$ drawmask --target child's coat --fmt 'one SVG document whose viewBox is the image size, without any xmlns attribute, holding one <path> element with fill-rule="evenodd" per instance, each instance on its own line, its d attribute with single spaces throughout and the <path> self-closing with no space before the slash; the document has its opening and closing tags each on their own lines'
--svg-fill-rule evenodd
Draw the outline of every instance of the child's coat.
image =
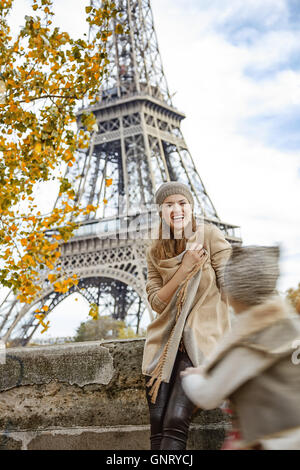
<svg viewBox="0 0 300 470">
<path fill-rule="evenodd" d="M 300 339 L 300 317 L 291 311 L 289 306 L 278 297 L 251 308 L 247 311 L 238 315 L 231 331 L 224 336 L 215 352 L 207 360 L 203 369 L 204 375 L 196 374 L 187 375 L 182 379 L 183 388 L 190 399 L 201 408 L 212 409 L 220 405 L 226 398 L 230 398 L 239 420 L 239 425 L 244 442 L 240 446 L 246 448 L 253 448 L 259 445 L 264 449 L 300 449 L 300 364 L 293 359 L 297 345 Z"/>
</svg>

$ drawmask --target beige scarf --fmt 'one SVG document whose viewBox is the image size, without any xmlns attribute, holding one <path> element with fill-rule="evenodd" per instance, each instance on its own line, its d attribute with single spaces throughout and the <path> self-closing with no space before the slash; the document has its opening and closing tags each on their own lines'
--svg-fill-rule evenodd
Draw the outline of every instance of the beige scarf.
<svg viewBox="0 0 300 470">
<path fill-rule="evenodd" d="M 208 228 L 207 236 L 203 237 L 203 230 L 200 236 L 205 240 L 203 244 L 207 252 L 202 261 L 196 265 L 190 273 L 178 287 L 171 300 L 161 314 L 148 326 L 143 361 L 143 374 L 152 376 L 146 384 L 150 388 L 149 393 L 152 403 L 155 403 L 161 382 L 169 382 L 181 339 L 183 339 L 186 350 L 190 359 L 195 367 L 203 363 L 204 358 L 214 349 L 220 336 L 229 328 L 229 321 L 227 299 L 225 300 L 216 284 L 216 276 L 210 260 L 210 252 L 211 246 L 209 238 L 212 229 Z M 165 284 L 171 279 L 179 267 L 188 248 L 176 257 L 158 261 L 156 267 Z M 219 259 L 223 249 L 228 259 L 229 242 L 217 236 L 216 247 Z M 188 242 L 192 243 L 198 239 L 199 233 L 195 232 Z"/>
<path fill-rule="evenodd" d="M 182 328 L 175 328 L 179 325 L 178 320 L 179 317 L 182 312 L 182 308 L 187 296 L 188 288 L 188 282 L 195 274 L 199 272 L 198 282 L 200 282 L 201 276 L 201 270 L 202 266 L 207 259 L 207 253 L 202 263 L 197 264 L 191 272 L 186 278 L 179 286 L 176 296 L 177 296 L 176 305 L 177 310 L 175 318 L 175 322 L 168 340 L 164 347 L 163 351 L 155 368 L 152 373 L 151 379 L 147 382 L 146 386 L 152 386 L 148 394 L 152 397 L 151 401 L 155 403 L 160 385 L 163 379 L 163 371 L 167 363 L 167 359 L 170 354 L 170 345 L 176 341 L 177 345 L 177 348 L 172 347 L 173 351 L 177 350 L 179 345 L 178 342 L 179 332 L 182 332 Z M 182 315 L 182 320 L 185 320 L 188 313 L 188 309 L 185 309 L 184 319 Z M 176 338 L 177 336 L 177 342 L 175 338 Z"/>
</svg>

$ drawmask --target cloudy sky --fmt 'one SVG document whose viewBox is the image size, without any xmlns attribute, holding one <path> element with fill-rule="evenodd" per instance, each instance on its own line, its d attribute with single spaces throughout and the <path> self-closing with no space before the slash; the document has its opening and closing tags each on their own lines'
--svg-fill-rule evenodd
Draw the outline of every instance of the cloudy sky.
<svg viewBox="0 0 300 470">
<path fill-rule="evenodd" d="M 240 226 L 244 244 L 267 244 L 280 243 L 282 249 L 280 290 L 284 291 L 300 282 L 299 268 L 300 262 L 300 78 L 300 4 L 298 0 L 152 0 L 154 19 L 165 72 L 171 93 L 175 93 L 173 100 L 175 106 L 188 116 L 181 126 L 198 171 L 221 219 Z M 54 0 L 58 23 L 77 37 L 85 32 L 84 7 L 88 4 L 88 0 Z M 81 321 L 86 320 L 87 306 L 84 300 L 80 300 L 75 314 L 66 323 L 63 319 L 72 304 L 70 299 L 51 314 L 51 327 L 48 334 L 55 336 L 71 334 Z M 14 17 L 15 25 L 21 24 L 25 6 L 29 4 L 29 0 L 15 0 L 16 6 Z"/>
<path fill-rule="evenodd" d="M 167 79 L 172 92 L 177 92 L 174 98 L 174 104 L 185 112 L 187 117 L 182 126 L 185 137 L 201 177 L 221 218 L 241 226 L 241 234 L 245 244 L 264 244 L 281 243 L 282 249 L 280 290 L 284 290 L 300 282 L 299 270 L 300 258 L 300 131 L 300 3 L 292 0 L 212 0 L 151 0 Z"/>
</svg>

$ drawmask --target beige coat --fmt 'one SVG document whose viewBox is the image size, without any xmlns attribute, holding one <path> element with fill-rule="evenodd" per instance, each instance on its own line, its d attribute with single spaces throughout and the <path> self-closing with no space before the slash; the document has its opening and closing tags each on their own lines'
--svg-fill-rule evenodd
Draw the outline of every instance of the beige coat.
<svg viewBox="0 0 300 470">
<path fill-rule="evenodd" d="M 170 302 L 166 304 L 159 299 L 157 293 L 173 276 L 180 266 L 186 250 L 176 257 L 164 260 L 155 260 L 150 247 L 147 251 L 148 277 L 146 287 L 149 303 L 157 313 L 156 317 L 150 324 L 147 329 L 142 368 L 142 374 L 153 376 L 149 386 L 157 379 L 157 388 L 152 390 L 153 394 L 153 402 L 155 402 L 160 381 L 169 382 L 179 345 L 182 338 L 186 350 L 194 366 L 200 365 L 216 346 L 219 339 L 230 326 L 227 298 L 220 290 L 220 286 L 223 268 L 231 252 L 231 246 L 225 239 L 223 233 L 214 225 L 208 223 L 198 227 L 196 232 L 190 241 L 196 240 L 201 242 L 207 251 L 207 257 L 203 266 L 191 278 L 186 280 L 186 290 L 180 312 L 176 303 L 183 286 L 179 286 Z"/>
<path fill-rule="evenodd" d="M 241 448 L 253 448 L 258 445 L 263 449 L 300 449 L 300 366 L 295 349 L 300 346 L 300 317 L 294 313 L 288 304 L 278 297 L 275 297 L 238 315 L 230 332 L 225 335 L 215 351 L 207 360 L 203 367 L 203 375 L 189 376 L 183 378 L 183 387 L 189 398 L 201 408 L 210 409 L 218 407 L 228 397 L 236 413 L 243 440 L 240 444 Z"/>
</svg>

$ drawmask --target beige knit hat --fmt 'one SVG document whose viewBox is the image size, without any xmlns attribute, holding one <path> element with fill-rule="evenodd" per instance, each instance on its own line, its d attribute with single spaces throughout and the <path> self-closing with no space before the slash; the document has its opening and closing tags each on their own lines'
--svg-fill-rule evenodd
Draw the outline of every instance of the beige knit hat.
<svg viewBox="0 0 300 470">
<path fill-rule="evenodd" d="M 172 182 L 167 182 L 162 184 L 158 189 L 155 194 L 155 203 L 159 205 L 160 206 L 167 197 L 174 194 L 181 194 L 185 196 L 188 200 L 193 208 L 194 208 L 194 201 L 193 196 L 188 186 L 182 183 L 175 181 L 170 181 Z"/>
<path fill-rule="evenodd" d="M 226 265 L 224 275 L 224 289 L 229 296 L 236 300 L 248 305 L 257 305 L 261 303 L 271 296 L 276 294 L 276 285 L 279 275 L 279 260 L 280 250 L 278 246 L 272 246 L 268 247 L 264 246 L 233 246 L 231 256 Z"/>
</svg>

